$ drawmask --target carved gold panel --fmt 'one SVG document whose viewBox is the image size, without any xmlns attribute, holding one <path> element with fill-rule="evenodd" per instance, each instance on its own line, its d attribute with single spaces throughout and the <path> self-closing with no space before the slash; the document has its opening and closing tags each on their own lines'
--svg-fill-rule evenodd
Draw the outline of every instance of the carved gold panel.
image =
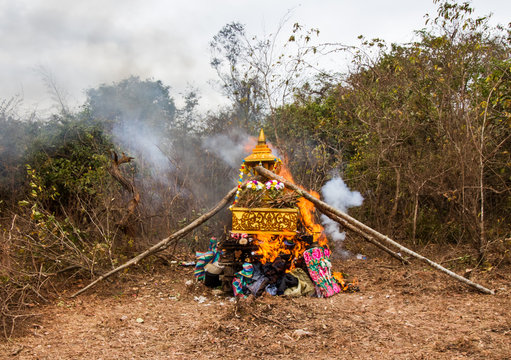
<svg viewBox="0 0 511 360">
<path fill-rule="evenodd" d="M 240 232 L 250 234 L 261 232 L 276 234 L 295 234 L 297 229 L 299 209 L 283 209 L 261 208 L 232 208 L 232 232 Z"/>
</svg>

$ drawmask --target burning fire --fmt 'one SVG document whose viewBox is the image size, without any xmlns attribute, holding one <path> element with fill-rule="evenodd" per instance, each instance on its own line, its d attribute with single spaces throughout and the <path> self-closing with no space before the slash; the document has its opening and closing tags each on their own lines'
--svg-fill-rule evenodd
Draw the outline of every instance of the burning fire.
<svg viewBox="0 0 511 360">
<path fill-rule="evenodd" d="M 303 242 L 298 240 L 293 236 L 277 235 L 258 233 L 256 243 L 259 248 L 256 254 L 262 256 L 260 260 L 262 264 L 269 262 L 273 262 L 278 257 L 285 258 L 289 258 L 290 268 L 287 270 L 293 270 L 296 266 L 296 262 L 295 260 L 300 258 L 306 249 L 306 244 Z"/>
<path fill-rule="evenodd" d="M 333 272 L 332 275 L 335 279 L 341 288 L 343 292 L 351 290 L 358 287 L 358 280 L 354 279 L 353 283 L 348 283 L 344 278 L 341 272 Z"/>
<path fill-rule="evenodd" d="M 323 231 L 324 227 L 315 221 L 315 207 L 311 202 L 303 197 L 299 199 L 297 204 L 300 210 L 301 218 L 302 223 L 307 230 L 313 237 L 313 241 L 317 242 L 321 246 L 327 245 L 327 239 Z M 314 191 L 310 191 L 311 194 L 317 198 L 319 198 L 319 194 Z"/>
<path fill-rule="evenodd" d="M 289 257 L 290 268 L 287 270 L 293 270 L 296 266 L 296 260 L 301 258 L 304 252 L 307 248 L 308 244 L 293 235 L 275 235 L 260 233 L 256 235 L 257 240 L 256 243 L 259 248 L 256 254 L 262 256 L 261 263 L 272 262 L 278 257 Z M 303 197 L 298 200 L 297 205 L 300 212 L 300 220 L 307 233 L 313 237 L 313 241 L 318 243 L 321 247 L 327 245 L 327 238 L 323 232 L 323 228 L 315 219 L 315 205 Z M 280 169 L 279 175 L 283 177 L 290 182 L 294 183 L 293 177 L 286 164 L 285 158 Z M 314 196 L 319 198 L 318 192 L 310 191 Z"/>
<path fill-rule="evenodd" d="M 315 217 L 315 207 L 313 203 L 302 197 L 298 201 L 297 205 L 300 211 L 302 223 L 309 233 L 311 235 L 313 235 L 314 241 L 318 242 L 321 247 L 327 244 L 327 239 L 323 232 L 324 229 L 323 226 L 316 222 Z M 290 171 L 287 166 L 287 160 L 285 157 L 280 170 L 279 175 L 283 177 L 287 180 L 295 184 L 293 177 Z M 315 197 L 319 199 L 320 198 L 319 193 L 312 190 L 308 191 Z"/>
</svg>

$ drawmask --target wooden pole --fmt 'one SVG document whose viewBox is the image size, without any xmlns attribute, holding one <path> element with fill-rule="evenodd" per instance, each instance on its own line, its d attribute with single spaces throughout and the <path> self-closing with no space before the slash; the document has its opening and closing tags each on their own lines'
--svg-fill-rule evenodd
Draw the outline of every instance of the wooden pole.
<svg viewBox="0 0 511 360">
<path fill-rule="evenodd" d="M 84 292 L 99 282 L 107 278 L 132 265 L 136 264 L 141 260 L 164 249 L 169 246 L 172 242 L 177 240 L 182 237 L 208 220 L 228 204 L 237 191 L 237 187 L 235 187 L 219 202 L 208 212 L 204 214 L 183 228 L 174 233 L 123 264 L 101 276 L 82 289 L 71 295 L 71 299 Z"/>
<path fill-rule="evenodd" d="M 258 173 L 268 178 L 277 180 L 283 182 L 286 186 L 313 203 L 319 211 L 323 212 L 328 217 L 328 213 L 333 214 L 344 220 L 355 227 L 356 231 L 372 235 L 379 240 L 398 248 L 401 252 L 405 253 L 426 263 L 433 268 L 442 272 L 457 280 L 466 284 L 476 289 L 481 292 L 488 294 L 495 294 L 495 291 L 482 286 L 467 279 L 451 271 L 421 255 L 403 246 L 395 241 L 362 223 L 345 213 L 316 198 L 294 184 L 266 169 L 261 166 L 256 166 L 255 168 Z"/>
<path fill-rule="evenodd" d="M 384 245 L 379 242 L 371 236 L 358 229 L 354 226 L 349 223 L 345 220 L 327 211 L 323 211 L 321 212 L 331 219 L 337 222 L 346 228 L 359 234 L 364 239 L 368 242 L 374 245 L 390 255 L 400 261 L 404 264 L 408 265 L 411 263 L 405 259 L 399 254 L 393 251 Z"/>
</svg>

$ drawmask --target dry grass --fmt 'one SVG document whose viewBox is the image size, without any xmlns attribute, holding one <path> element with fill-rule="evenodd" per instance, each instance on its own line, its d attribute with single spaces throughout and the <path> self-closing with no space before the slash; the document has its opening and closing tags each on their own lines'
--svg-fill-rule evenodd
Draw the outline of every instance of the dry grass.
<svg viewBox="0 0 511 360">
<path fill-rule="evenodd" d="M 237 359 L 254 358 L 277 359 L 301 359 L 309 357 L 325 359 L 351 358 L 364 359 L 507 359 L 511 353 L 511 316 L 508 311 L 511 301 L 509 268 L 474 274 L 475 279 L 499 291 L 495 297 L 474 292 L 444 276 L 417 264 L 405 267 L 384 258 L 371 258 L 367 260 L 352 260 L 334 263 L 336 269 L 359 277 L 361 293 L 340 294 L 328 299 L 263 297 L 250 301 L 235 303 L 198 284 L 188 287 L 184 283 L 193 277 L 191 269 L 174 265 L 163 267 L 150 274 L 126 274 L 113 282 L 103 284 L 93 292 L 69 301 L 64 293 L 62 298 L 40 309 L 41 314 L 22 335 L 0 345 L 0 353 L 7 358 L 24 359 L 116 359 L 120 358 L 183 359 Z M 207 300 L 201 304 L 194 299 L 203 295 Z"/>
</svg>

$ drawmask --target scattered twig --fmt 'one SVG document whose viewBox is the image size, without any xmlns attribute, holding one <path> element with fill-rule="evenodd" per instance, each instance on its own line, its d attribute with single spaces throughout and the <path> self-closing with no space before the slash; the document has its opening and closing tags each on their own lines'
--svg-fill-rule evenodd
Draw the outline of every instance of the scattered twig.
<svg viewBox="0 0 511 360">
<path fill-rule="evenodd" d="M 287 326 L 281 322 L 262 315 L 258 315 L 253 312 L 252 311 L 251 315 L 260 320 L 262 319 L 267 321 L 272 322 L 284 328 L 287 328 Z"/>
<path fill-rule="evenodd" d="M 24 349 L 24 345 L 23 345 L 9 354 L 13 357 L 16 356 Z"/>
</svg>

